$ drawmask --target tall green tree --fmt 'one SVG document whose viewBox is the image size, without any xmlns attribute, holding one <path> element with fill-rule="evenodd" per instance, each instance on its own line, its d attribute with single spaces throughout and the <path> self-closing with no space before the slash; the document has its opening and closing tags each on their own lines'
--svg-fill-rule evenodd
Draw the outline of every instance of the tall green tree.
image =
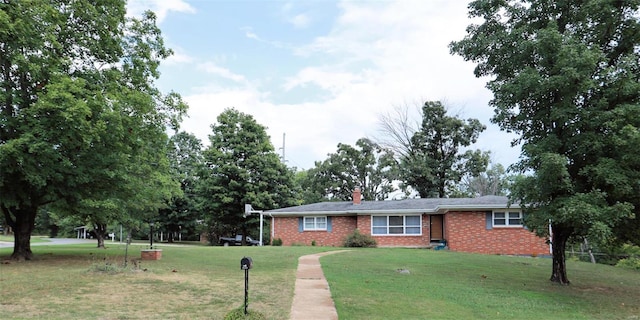
<svg viewBox="0 0 640 320">
<path fill-rule="evenodd" d="M 479 134 L 487 128 L 476 119 L 470 119 L 464 120 L 454 116 L 449 116 L 444 105 L 438 101 L 427 101 L 422 108 L 422 123 L 412 136 L 406 152 L 400 159 L 400 177 L 404 184 L 417 191 L 422 198 L 435 197 L 445 197 L 449 195 L 449 191 L 466 175 L 476 176 L 487 168 L 489 153 L 478 150 L 469 150 L 462 152 L 462 148 L 468 147 L 477 141 Z"/>
<path fill-rule="evenodd" d="M 147 147 L 151 143 L 166 140 L 166 125 L 176 126 L 186 107 L 176 94 L 163 95 L 155 88 L 154 81 L 159 75 L 158 68 L 160 61 L 172 53 L 165 48 L 153 14 L 148 12 L 140 19 L 125 18 L 125 1 L 109 0 L 98 2 L 81 0 L 77 1 L 3 1 L 0 5 L 0 208 L 14 232 L 15 242 L 12 259 L 31 259 L 30 238 L 38 208 L 44 205 L 72 210 L 87 207 L 107 209 L 111 202 L 134 204 L 131 200 L 142 194 L 137 187 L 158 177 L 152 174 L 144 176 L 143 169 L 153 161 Z"/>
<path fill-rule="evenodd" d="M 250 230 L 256 230 L 258 222 L 254 216 L 244 217 L 244 204 L 252 204 L 253 208 L 260 210 L 267 210 L 296 204 L 296 196 L 293 191 L 293 174 L 279 158 L 266 132 L 266 128 L 255 121 L 252 116 L 231 108 L 224 111 L 217 118 L 217 123 L 211 126 L 210 145 L 204 151 L 204 167 L 199 176 L 198 185 L 199 205 L 210 228 L 210 235 L 219 236 L 223 233 L 239 232 L 246 236 Z"/>
<path fill-rule="evenodd" d="M 522 142 L 522 159 L 514 168 L 534 174 L 517 178 L 512 190 L 513 199 L 520 202 L 528 214 L 525 223 L 540 235 L 546 235 L 550 220 L 552 229 L 553 266 L 550 281 L 569 285 L 565 261 L 565 249 L 568 239 L 584 237 L 603 239 L 630 235 L 616 232 L 621 225 L 637 225 L 637 219 L 632 219 L 640 207 L 640 161 L 637 156 L 640 122 L 640 29 L 638 1 L 589 0 L 585 1 L 504 1 L 478 0 L 469 4 L 470 16 L 484 20 L 481 24 L 468 26 L 466 38 L 451 44 L 451 51 L 477 63 L 476 76 L 491 76 L 487 86 L 495 95 L 490 103 L 495 109 L 493 121 L 503 129 L 520 135 L 516 142 Z"/>
<path fill-rule="evenodd" d="M 353 191 L 356 187 L 360 188 L 364 200 L 384 200 L 397 188 L 392 184 L 397 178 L 397 164 L 393 153 L 389 150 L 383 148 L 369 139 L 361 138 L 356 143 L 356 147 L 346 144 L 338 144 L 336 153 L 330 153 L 325 161 L 317 161 L 314 168 L 309 169 L 306 176 L 305 189 L 310 191 L 324 201 L 331 200 L 348 201 L 352 200 Z"/>
<path fill-rule="evenodd" d="M 476 176 L 466 175 L 468 176 L 464 176 L 454 192 L 461 197 L 477 197 L 491 195 L 507 196 L 510 184 L 514 177 L 508 175 L 504 167 L 500 164 L 494 164 L 484 172 L 482 172 Z"/>
<path fill-rule="evenodd" d="M 198 178 L 198 173 L 202 168 L 204 160 L 202 153 L 202 143 L 195 135 L 184 132 L 180 132 L 171 137 L 169 147 L 169 159 L 172 175 L 175 181 L 179 182 L 182 194 L 172 198 L 167 208 L 161 209 L 158 219 L 161 226 L 160 230 L 167 232 L 167 238 L 170 243 L 174 241 L 174 234 L 179 233 L 195 234 L 197 230 L 198 220 L 202 219 L 202 216 L 197 208 L 197 202 L 196 185 Z"/>
</svg>

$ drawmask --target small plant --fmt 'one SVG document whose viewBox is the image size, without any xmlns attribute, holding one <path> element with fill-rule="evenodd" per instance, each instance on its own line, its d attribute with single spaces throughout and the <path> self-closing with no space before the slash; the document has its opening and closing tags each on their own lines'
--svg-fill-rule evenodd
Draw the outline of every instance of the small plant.
<svg viewBox="0 0 640 320">
<path fill-rule="evenodd" d="M 262 314 L 258 312 L 250 310 L 247 310 L 247 314 L 245 316 L 244 311 L 244 307 L 240 307 L 233 310 L 228 313 L 224 318 L 224 320 L 264 320 L 268 319 Z"/>
<path fill-rule="evenodd" d="M 344 247 L 365 247 L 369 248 L 373 247 L 377 247 L 377 244 L 374 238 L 369 235 L 361 234 L 357 228 L 354 232 L 347 236 L 344 242 Z"/>
<path fill-rule="evenodd" d="M 277 238 L 273 240 L 272 243 L 273 246 L 282 246 L 283 242 L 281 238 Z"/>
<path fill-rule="evenodd" d="M 311 246 L 316 246 L 316 242 L 317 241 L 313 240 L 312 239 Z"/>
<path fill-rule="evenodd" d="M 113 274 L 127 272 L 131 271 L 131 268 L 126 267 L 117 263 L 112 262 L 108 261 L 106 261 L 102 263 L 93 263 L 88 271 L 93 272 L 108 273 Z"/>
<path fill-rule="evenodd" d="M 628 269 L 632 269 L 640 271 L 640 258 L 632 257 L 630 258 L 622 259 L 617 262 L 616 266 Z"/>
</svg>

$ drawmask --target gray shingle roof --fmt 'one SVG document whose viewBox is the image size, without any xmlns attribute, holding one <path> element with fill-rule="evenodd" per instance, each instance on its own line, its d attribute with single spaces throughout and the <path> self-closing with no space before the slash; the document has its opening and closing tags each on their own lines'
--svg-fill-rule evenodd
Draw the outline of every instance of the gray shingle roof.
<svg viewBox="0 0 640 320">
<path fill-rule="evenodd" d="M 334 215 L 362 215 L 378 213 L 431 213 L 458 210 L 484 210 L 508 208 L 508 198 L 503 196 L 485 196 L 474 198 L 436 198 L 414 199 L 379 201 L 363 201 L 360 205 L 356 205 L 351 202 L 323 202 L 265 211 L 266 214 L 270 214 L 274 216 L 309 215 L 317 214 Z M 515 208 L 519 208 L 518 204 L 512 204 L 511 207 Z"/>
</svg>

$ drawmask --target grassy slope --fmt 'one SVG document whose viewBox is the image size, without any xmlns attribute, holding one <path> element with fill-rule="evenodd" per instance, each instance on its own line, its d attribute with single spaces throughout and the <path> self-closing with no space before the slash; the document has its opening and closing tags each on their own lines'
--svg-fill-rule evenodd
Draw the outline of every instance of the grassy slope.
<svg viewBox="0 0 640 320">
<path fill-rule="evenodd" d="M 571 286 L 559 286 L 548 281 L 551 270 L 551 259 L 479 255 L 437 251 L 409 249 L 362 249 L 342 254 L 326 256 L 321 259 L 340 317 L 346 319 L 576 319 L 640 319 L 640 273 L 609 266 L 575 262 L 568 262 L 569 277 L 572 282 Z M 409 270 L 409 274 L 397 272 L 399 268 Z"/>
</svg>

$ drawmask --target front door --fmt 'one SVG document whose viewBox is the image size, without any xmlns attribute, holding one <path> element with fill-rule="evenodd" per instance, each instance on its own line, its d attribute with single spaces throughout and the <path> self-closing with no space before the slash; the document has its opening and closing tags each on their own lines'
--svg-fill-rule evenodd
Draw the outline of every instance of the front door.
<svg viewBox="0 0 640 320">
<path fill-rule="evenodd" d="M 430 215 L 430 241 L 440 241 L 444 239 L 443 232 L 443 215 Z"/>
</svg>

